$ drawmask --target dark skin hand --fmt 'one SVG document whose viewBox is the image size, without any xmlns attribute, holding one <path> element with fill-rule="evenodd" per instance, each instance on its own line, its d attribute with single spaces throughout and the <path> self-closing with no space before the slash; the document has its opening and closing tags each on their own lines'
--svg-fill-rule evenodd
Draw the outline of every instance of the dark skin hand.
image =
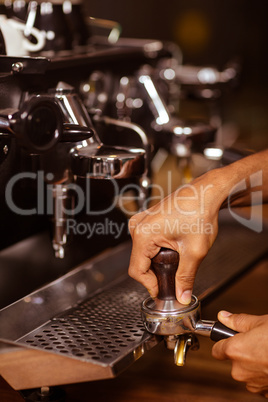
<svg viewBox="0 0 268 402">
<path fill-rule="evenodd" d="M 129 268 L 129 275 L 144 285 L 153 297 L 157 297 L 158 287 L 156 277 L 150 269 L 151 259 L 157 254 L 161 247 L 166 247 L 177 251 L 180 255 L 180 262 L 176 276 L 176 295 L 179 302 L 186 304 L 190 303 L 192 290 L 196 273 L 201 262 L 208 252 L 217 236 L 218 228 L 218 216 L 220 209 L 228 205 L 228 201 L 232 206 L 240 206 L 251 205 L 251 192 L 259 190 L 262 196 L 256 203 L 261 203 L 268 200 L 268 151 L 264 151 L 245 158 L 226 167 L 213 170 L 196 179 L 189 185 L 182 187 L 151 208 L 133 216 L 129 222 L 129 228 L 133 243 L 132 251 Z"/>
<path fill-rule="evenodd" d="M 158 286 L 156 278 L 150 268 L 152 259 L 159 251 L 161 247 L 167 247 L 177 251 L 180 255 L 180 261 L 176 276 L 176 296 L 179 302 L 186 304 L 190 303 L 195 276 L 201 261 L 205 257 L 217 236 L 218 228 L 218 216 L 220 209 L 230 206 L 244 206 L 263 203 L 268 201 L 268 150 L 250 156 L 223 168 L 213 170 L 194 180 L 190 185 L 182 187 L 151 208 L 133 216 L 130 220 L 129 227 L 133 245 L 129 268 L 129 275 L 144 285 L 148 290 L 152 297 L 156 297 L 158 292 Z M 224 313 L 219 315 L 219 320 L 224 324 L 240 333 L 228 339 L 216 343 L 213 349 L 213 356 L 218 359 L 230 359 L 232 363 L 232 375 L 236 380 L 245 382 L 249 391 L 262 394 L 268 397 L 268 316 L 230 315 Z M 203 231 L 200 225 L 203 222 Z"/>
<path fill-rule="evenodd" d="M 213 357 L 220 360 L 230 359 L 232 363 L 232 377 L 238 381 L 245 382 L 247 390 L 253 393 L 258 393 L 268 398 L 268 315 L 259 316 L 243 314 L 233 314 L 223 311 L 218 314 L 218 319 L 225 325 L 240 333 L 228 339 L 219 341 L 213 346 L 212 353 Z"/>
<path fill-rule="evenodd" d="M 158 204 L 147 210 L 138 214 L 131 218 L 129 225 L 130 232 L 133 240 L 133 245 L 129 270 L 130 276 L 139 281 L 145 286 L 153 297 L 157 296 L 158 288 L 156 277 L 150 269 L 151 259 L 157 254 L 161 247 L 169 248 L 177 251 L 180 255 L 180 262 L 178 271 L 176 277 L 176 285 L 177 297 L 180 302 L 187 304 L 191 299 L 191 291 L 198 266 L 212 245 L 217 235 L 218 229 L 218 212 L 211 202 L 213 198 L 211 193 L 213 189 L 210 183 L 204 183 L 204 180 L 197 179 L 189 186 L 185 186 L 181 188 L 167 197 Z M 208 234 L 191 233 L 191 228 L 195 228 L 199 221 L 208 226 Z M 207 200 L 200 205 L 200 198 Z M 176 227 L 176 222 L 179 222 L 179 228 Z"/>
</svg>

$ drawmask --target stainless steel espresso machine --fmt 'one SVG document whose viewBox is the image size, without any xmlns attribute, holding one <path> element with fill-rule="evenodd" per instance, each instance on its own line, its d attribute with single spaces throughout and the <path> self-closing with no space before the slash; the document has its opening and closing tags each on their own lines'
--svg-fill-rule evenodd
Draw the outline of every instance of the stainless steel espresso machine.
<svg viewBox="0 0 268 402">
<path fill-rule="evenodd" d="M 61 3 L 32 1 L 28 4 L 16 1 L 8 5 L 1 4 L 3 41 L 0 62 L 0 202 L 1 207 L 0 258 L 0 375 L 14 390 L 21 391 L 26 400 L 39 400 L 37 395 L 49 398 L 49 387 L 115 377 L 163 339 L 147 331 L 141 317 L 141 303 L 148 296 L 146 290 L 127 275 L 131 244 L 127 226 L 130 215 L 149 206 L 154 178 L 161 167 L 161 160 L 172 153 L 178 160 L 178 167 L 186 183 L 192 176 L 189 167 L 192 156 L 197 154 L 214 166 L 224 163 L 233 153 L 227 153 L 220 134 L 221 117 L 216 106 L 222 93 L 236 83 L 240 67 L 232 61 L 221 71 L 213 67 L 184 65 L 180 48 L 174 43 L 151 40 L 120 38 L 120 26 L 116 22 L 84 17 L 80 3 L 65 1 Z M 199 300 L 203 300 L 253 264 L 267 252 L 267 232 L 255 233 L 236 222 L 228 215 L 222 215 L 218 239 L 199 269 L 194 291 Z M 10 47 L 6 24 L 10 19 L 20 22 L 27 46 L 18 57 Z M 180 112 L 180 104 L 192 96 L 201 104 L 206 104 L 208 112 L 205 120 L 185 119 Z M 36 52 L 29 44 L 35 45 L 41 31 L 42 47 Z M 109 33 L 100 35 L 92 34 L 96 27 Z M 33 389 L 37 389 L 34 399 L 28 399 Z M 191 346 L 185 337 L 184 350 Z M 127 200 L 132 207 L 124 206 Z M 217 275 L 213 269 L 216 263 Z"/>
</svg>

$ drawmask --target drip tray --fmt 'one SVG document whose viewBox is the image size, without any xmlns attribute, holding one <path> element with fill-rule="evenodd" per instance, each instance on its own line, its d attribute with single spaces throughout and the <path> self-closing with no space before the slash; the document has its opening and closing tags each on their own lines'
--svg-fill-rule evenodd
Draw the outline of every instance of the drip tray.
<svg viewBox="0 0 268 402">
<path fill-rule="evenodd" d="M 117 362 L 121 361 L 124 356 L 128 356 L 147 340 L 151 337 L 144 333 L 144 327 L 140 315 L 140 309 L 141 301 L 148 295 L 145 289 L 130 278 L 126 278 L 111 288 L 82 303 L 76 307 L 54 318 L 50 322 L 26 336 L 20 339 L 19 342 L 42 349 L 67 356 L 81 359 L 85 361 L 96 362 L 113 366 L 115 374 L 120 368 L 117 371 Z"/>
<path fill-rule="evenodd" d="M 18 390 L 112 378 L 124 370 L 147 351 L 158 343 L 162 339 L 151 335 L 144 330 L 140 314 L 141 303 L 148 294 L 144 287 L 128 277 L 127 272 L 132 243 L 128 242 L 107 251 L 96 257 L 83 263 L 65 275 L 1 310 L 0 311 L 0 374 L 13 388 Z M 223 215 L 220 221 L 218 237 L 210 251 L 200 266 L 195 282 L 194 293 L 202 301 L 217 291 L 267 255 L 268 247 L 268 231 L 266 227 L 258 234 Z"/>
<path fill-rule="evenodd" d="M 0 373 L 13 388 L 18 390 L 111 378 L 117 375 L 159 342 L 159 338 L 153 336 L 145 331 L 141 319 L 140 308 L 142 300 L 149 295 L 145 288 L 127 275 L 127 271 L 131 249 L 131 243 L 127 242 L 113 249 L 108 250 L 97 257 L 85 262 L 72 271 L 55 281 L 5 308 L 0 311 Z"/>
</svg>

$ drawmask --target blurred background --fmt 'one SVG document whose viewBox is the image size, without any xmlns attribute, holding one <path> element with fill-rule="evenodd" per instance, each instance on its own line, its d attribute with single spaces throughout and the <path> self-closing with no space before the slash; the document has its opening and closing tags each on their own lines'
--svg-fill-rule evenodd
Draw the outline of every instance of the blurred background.
<svg viewBox="0 0 268 402">
<path fill-rule="evenodd" d="M 249 1 L 245 0 L 205 0 L 201 1 L 195 0 L 171 0 L 167 1 L 159 0 L 131 0 L 103 0 L 101 1 L 84 1 L 85 11 L 90 16 L 114 20 L 121 24 L 123 37 L 149 38 L 173 41 L 179 45 L 182 51 L 184 64 L 203 65 L 210 65 L 222 69 L 231 60 L 238 59 L 241 64 L 241 74 L 239 86 L 222 100 L 222 112 L 223 120 L 230 130 L 236 131 L 239 136 L 239 141 L 256 150 L 267 147 L 268 143 L 268 28 L 267 20 L 268 14 L 268 2 L 264 0 Z M 194 101 L 190 107 L 189 113 L 193 118 Z M 184 102 L 184 109 L 188 106 Z M 200 109 L 195 113 L 199 113 Z"/>
<path fill-rule="evenodd" d="M 70 55 L 70 59 L 56 58 L 43 76 L 38 73 L 1 75 L 0 83 L 3 106 L 3 123 L 9 124 L 6 101 L 22 99 L 22 106 L 29 108 L 28 95 L 40 94 L 41 102 L 49 93 L 65 113 L 66 121 L 71 121 L 83 135 L 84 119 L 88 111 L 103 143 L 113 146 L 122 145 L 117 138 L 124 139 L 128 146 L 136 147 L 136 139 L 119 125 L 117 130 L 98 117 L 110 117 L 136 123 L 142 127 L 155 147 L 148 177 L 144 167 L 139 173 L 124 177 L 120 189 L 128 182 L 143 186 L 138 205 L 132 196 L 123 211 L 119 202 L 110 214 L 89 214 L 86 207 L 78 215 L 59 214 L 76 201 L 68 185 L 78 184 L 84 190 L 90 188 L 89 207 L 95 212 L 113 203 L 115 192 L 108 180 L 98 180 L 92 171 L 84 170 L 81 140 L 74 139 L 74 145 L 58 142 L 47 153 L 33 154 L 30 148 L 20 149 L 21 134 L 18 129 L 18 148 L 11 152 L 4 141 L 2 149 L 3 162 L 0 178 L 0 227 L 0 309 L 23 297 L 23 314 L 10 308 L 0 327 L 0 338 L 11 339 L 26 337 L 35 316 L 38 327 L 57 317 L 87 295 L 95 298 L 93 291 L 96 282 L 97 295 L 116 280 L 117 268 L 113 262 L 113 247 L 129 238 L 128 232 L 116 239 L 111 227 L 99 234 L 97 228 L 112 222 L 127 228 L 128 215 L 147 204 L 142 204 L 148 195 L 151 202 L 157 202 L 159 195 L 146 186 L 152 183 L 162 190 L 160 195 L 164 196 L 203 172 L 218 166 L 222 160 L 204 157 L 204 148 L 211 145 L 210 139 L 194 137 L 188 143 L 186 130 L 180 144 L 180 132 L 172 131 L 172 141 L 165 134 L 170 128 L 157 127 L 157 117 L 151 111 L 151 101 L 138 78 L 148 75 L 143 63 L 151 64 L 150 52 L 136 62 L 134 57 L 102 57 L 91 60 L 92 53 L 86 56 L 86 62 L 73 52 L 74 47 L 58 47 Z M 213 99 L 199 96 L 203 89 L 214 92 L 201 84 L 195 91 L 179 84 L 171 88 L 180 89 L 178 117 L 185 121 L 221 120 L 215 125 L 224 140 L 224 147 L 248 148 L 257 151 L 268 147 L 268 0 L 72 0 L 73 4 L 83 2 L 85 16 L 116 21 L 122 26 L 122 37 L 152 39 L 176 43 L 182 51 L 183 65 L 210 66 L 222 71 L 232 62 L 238 63 L 241 70 L 237 81 L 215 86 L 218 96 Z M 186 370 L 182 372 L 172 363 L 173 357 L 167 354 L 165 349 L 158 348 L 116 379 L 78 383 L 80 372 L 74 368 L 75 377 L 66 378 L 66 386 L 67 402 L 94 401 L 175 401 L 260 402 L 259 398 L 247 393 L 242 384 L 234 382 L 230 375 L 230 365 L 216 362 L 210 356 L 212 342 L 204 340 L 199 352 L 190 354 Z M 216 319 L 217 310 L 224 309 L 235 312 L 264 313 L 267 305 L 267 259 L 242 278 L 242 273 L 267 253 L 267 229 L 259 237 L 252 230 L 249 235 L 241 224 L 238 231 L 228 217 L 223 216 L 225 234 L 210 255 L 204 280 L 204 290 L 209 288 L 209 280 L 215 281 L 214 296 L 205 307 L 204 317 Z M 54 213 L 34 215 L 32 219 L 9 211 L 4 192 L 9 180 L 16 172 L 49 172 L 56 180 L 44 183 L 52 189 Z M 68 276 L 68 286 L 58 280 L 45 301 L 42 297 L 24 297 L 32 291 L 61 276 L 79 264 L 94 256 L 107 249 L 104 269 L 92 264 L 92 275 L 76 284 L 72 276 Z M 52 348 L 39 334 L 41 345 L 85 361 L 83 345 L 101 355 L 107 346 L 100 337 L 100 343 L 81 342 L 80 334 L 70 336 L 74 341 L 69 352 L 65 349 L 69 335 L 63 332 L 64 346 L 54 337 Z M 38 376 L 48 372 L 48 366 L 38 362 L 35 382 L 31 375 L 33 366 L 24 359 L 22 363 L 7 357 L 11 381 L 25 369 L 26 389 L 31 384 L 39 384 Z M 28 209 L 40 201 L 40 186 L 28 181 L 15 190 L 19 204 Z M 123 322 L 121 313 L 127 299 L 132 303 L 132 293 L 123 287 L 115 308 L 107 291 L 108 319 Z M 87 238 L 88 233 L 76 232 L 72 239 L 66 228 L 69 217 L 75 217 L 77 223 L 95 230 L 94 236 Z M 99 142 L 95 141 L 91 150 L 90 143 L 85 145 L 85 159 L 89 168 L 97 153 Z M 122 85 L 121 79 L 130 76 L 130 86 L 139 84 L 139 92 L 128 92 L 128 82 Z M 122 366 L 129 364 L 126 352 L 122 348 L 122 354 L 115 357 Z M 140 107 L 125 106 L 125 86 L 127 100 L 143 100 Z M 226 291 L 221 293 L 223 283 L 228 284 L 237 278 L 241 279 Z M 159 85 L 161 69 L 158 64 L 153 78 Z M 119 262 L 127 267 L 128 263 L 123 254 L 116 254 Z M 98 47 L 92 41 L 90 49 L 102 51 L 103 40 Z M 123 335 L 115 335 L 117 341 L 133 330 L 131 324 Z M 179 146 L 185 139 L 185 154 L 179 153 Z M 69 36 L 62 30 L 56 39 Z M 9 367 L 9 362 L 14 363 L 17 372 Z M 26 140 L 30 138 L 27 130 L 23 130 Z M 51 24 L 55 31 L 62 24 Z M 100 331 L 95 322 L 92 332 Z M 46 125 L 39 124 L 41 134 Z M 51 34 L 50 26 L 46 26 L 46 32 Z M 62 363 L 60 376 L 66 367 Z M 54 118 L 63 125 L 56 113 Z M 24 334 L 21 322 L 26 324 Z M 106 321 L 104 304 L 103 322 Z M 117 309 L 119 317 L 112 315 Z M 62 108 L 62 98 L 67 105 Z M 52 0 L 56 5 L 62 1 Z M 88 108 L 84 114 L 83 104 Z M 51 384 L 59 381 L 53 378 Z M 266 208 L 264 218 L 268 216 Z"/>
</svg>

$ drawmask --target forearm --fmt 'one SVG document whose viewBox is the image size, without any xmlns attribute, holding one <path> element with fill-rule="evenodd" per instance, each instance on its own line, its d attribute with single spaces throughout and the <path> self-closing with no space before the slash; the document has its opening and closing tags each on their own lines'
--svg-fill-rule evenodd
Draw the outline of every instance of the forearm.
<svg viewBox="0 0 268 402">
<path fill-rule="evenodd" d="M 218 204 L 219 210 L 229 205 L 234 206 L 245 206 L 252 205 L 252 203 L 264 203 L 268 202 L 268 150 L 266 150 L 249 156 L 222 168 L 216 169 L 214 171 L 208 172 L 208 176 L 207 180 L 211 182 L 215 190 L 214 194 L 215 200 Z M 259 196 L 252 198 L 252 192 L 258 192 Z"/>
</svg>

